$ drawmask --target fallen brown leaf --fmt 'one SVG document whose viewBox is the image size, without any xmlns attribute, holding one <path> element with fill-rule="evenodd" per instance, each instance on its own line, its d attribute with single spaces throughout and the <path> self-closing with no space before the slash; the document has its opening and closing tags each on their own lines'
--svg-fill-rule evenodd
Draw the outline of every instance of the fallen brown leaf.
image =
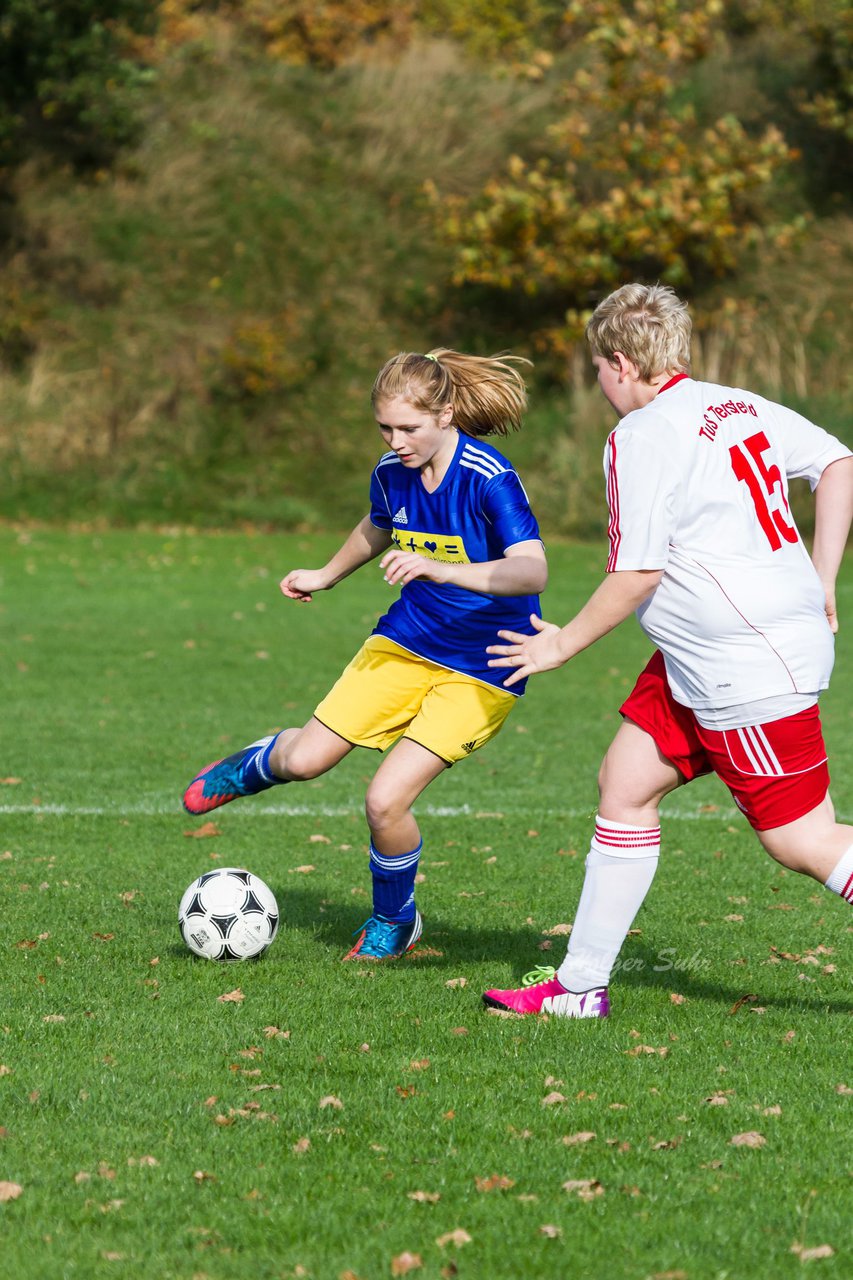
<svg viewBox="0 0 853 1280">
<path fill-rule="evenodd" d="M 806 1248 L 798 1242 L 794 1242 L 791 1246 L 790 1251 L 798 1256 L 801 1262 L 809 1261 L 834 1256 L 835 1250 L 828 1244 Z"/>
<path fill-rule="evenodd" d="M 213 821 L 207 821 L 196 828 L 188 830 L 183 833 L 186 838 L 201 839 L 220 836 L 222 832 Z"/>
<path fill-rule="evenodd" d="M 428 1192 L 421 1190 L 417 1190 L 406 1194 L 408 1198 L 416 1202 L 433 1204 L 438 1202 L 441 1198 L 440 1193 L 434 1192 Z"/>
<path fill-rule="evenodd" d="M 570 1146 L 586 1143 L 596 1138 L 596 1133 L 591 1131 L 582 1131 L 571 1135 L 565 1135 L 562 1139 L 563 1145 Z"/>
<path fill-rule="evenodd" d="M 423 1264 L 421 1256 L 407 1251 L 400 1254 L 393 1258 L 391 1262 L 391 1276 L 400 1276 L 405 1275 L 414 1270 L 420 1269 Z"/>
<path fill-rule="evenodd" d="M 552 1224 L 542 1224 L 538 1229 L 538 1234 L 539 1234 L 547 1238 L 559 1238 L 562 1234 L 561 1228 Z"/>
<path fill-rule="evenodd" d="M 463 1228 L 458 1228 L 437 1238 L 436 1243 L 441 1249 L 450 1244 L 460 1247 L 472 1241 L 472 1237 Z"/>
<path fill-rule="evenodd" d="M 737 1146 L 742 1146 L 752 1148 L 760 1148 L 766 1144 L 766 1138 L 758 1132 L 754 1131 L 750 1131 L 734 1135 L 730 1140 L 730 1145 Z"/>
<path fill-rule="evenodd" d="M 237 988 L 230 992 L 221 995 L 217 997 L 217 1002 L 242 1002 L 245 998 L 244 994 L 240 988 Z"/>
<path fill-rule="evenodd" d="M 730 1015 L 735 1014 L 744 1004 L 756 1001 L 758 997 L 756 994 L 750 993 L 739 997 L 728 1011 Z"/>
<path fill-rule="evenodd" d="M 23 1187 L 16 1183 L 9 1181 L 0 1181 L 0 1202 L 7 1202 L 18 1198 L 23 1192 Z"/>
<path fill-rule="evenodd" d="M 570 1194 L 576 1194 L 580 1199 L 588 1201 L 604 1194 L 604 1187 L 597 1179 L 577 1179 L 567 1181 L 562 1184 L 563 1190 Z"/>
<path fill-rule="evenodd" d="M 514 1180 L 502 1175 L 493 1174 L 485 1178 L 475 1177 L 475 1181 L 476 1189 L 480 1192 L 488 1192 L 494 1190 L 504 1190 L 512 1188 L 515 1184 Z"/>
<path fill-rule="evenodd" d="M 331 1108 L 338 1110 L 342 1109 L 344 1104 L 342 1102 L 336 1095 L 326 1095 L 320 1099 L 318 1105 L 320 1109 Z"/>
</svg>

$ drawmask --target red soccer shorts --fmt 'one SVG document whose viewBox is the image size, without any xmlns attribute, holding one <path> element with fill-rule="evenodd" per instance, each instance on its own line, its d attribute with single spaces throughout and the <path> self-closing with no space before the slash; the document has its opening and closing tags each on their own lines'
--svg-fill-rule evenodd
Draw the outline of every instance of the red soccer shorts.
<svg viewBox="0 0 853 1280">
<path fill-rule="evenodd" d="M 673 700 L 666 677 L 663 655 L 657 650 L 619 711 L 651 735 L 663 755 L 677 768 L 686 781 L 713 771 L 720 777 L 753 828 L 759 831 L 775 829 L 805 815 L 822 802 L 828 792 L 830 777 L 817 704 L 791 716 L 759 725 L 723 731 L 705 729 L 697 722 L 692 711 Z"/>
</svg>

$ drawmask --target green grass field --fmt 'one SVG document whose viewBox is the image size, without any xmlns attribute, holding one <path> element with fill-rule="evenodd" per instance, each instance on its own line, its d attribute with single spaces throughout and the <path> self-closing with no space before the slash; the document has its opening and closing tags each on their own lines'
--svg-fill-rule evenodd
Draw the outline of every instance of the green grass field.
<svg viewBox="0 0 853 1280">
<path fill-rule="evenodd" d="M 33 531 L 0 530 L 4 706 L 0 771 L 3 1006 L 0 1018 L 0 1212 L 3 1274 L 18 1280 L 118 1277 L 187 1280 L 275 1277 L 363 1280 L 392 1276 L 598 1280 L 704 1280 L 850 1276 L 851 921 L 839 899 L 768 861 L 717 781 L 704 779 L 667 803 L 661 869 L 613 985 L 613 1016 L 601 1025 L 504 1018 L 481 1011 L 482 988 L 513 983 L 536 964 L 559 963 L 581 883 L 599 760 L 617 724 L 617 709 L 648 649 L 631 623 L 560 673 L 538 678 L 496 742 L 437 781 L 421 805 L 424 938 L 413 956 L 382 968 L 338 963 L 370 907 L 362 792 L 376 762 L 358 751 L 328 777 L 224 808 L 208 837 L 180 809 L 181 790 L 199 765 L 276 727 L 306 719 L 390 597 L 377 569 L 368 568 L 307 608 L 282 601 L 276 583 L 288 568 L 321 562 L 332 543 L 291 537 Z M 246 865 L 274 888 L 284 920 L 277 942 L 260 962 L 225 966 L 194 959 L 179 942 L 175 907 L 188 882 L 212 866 Z M 840 594 L 842 623 L 835 677 L 823 710 L 838 813 L 853 821 L 853 574 L 848 562 Z M 565 621 L 600 576 L 601 547 L 553 546 L 546 616 Z"/>
</svg>

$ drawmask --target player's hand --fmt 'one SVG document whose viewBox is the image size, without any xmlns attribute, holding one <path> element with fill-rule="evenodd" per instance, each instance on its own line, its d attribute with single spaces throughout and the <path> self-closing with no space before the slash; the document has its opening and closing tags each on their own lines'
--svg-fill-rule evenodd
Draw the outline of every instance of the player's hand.
<svg viewBox="0 0 853 1280">
<path fill-rule="evenodd" d="M 559 643 L 561 629 L 554 624 L 546 622 L 535 614 L 531 614 L 530 621 L 537 634 L 532 636 L 510 631 L 498 631 L 498 637 L 509 643 L 488 646 L 486 652 L 500 656 L 488 660 L 488 667 L 516 667 L 515 671 L 503 682 L 503 686 L 508 688 L 530 675 L 559 667 L 567 660 Z"/>
<path fill-rule="evenodd" d="M 839 629 L 839 625 L 837 613 L 836 600 L 834 588 L 825 587 L 825 592 L 826 597 L 825 606 L 825 611 L 832 632 L 837 633 Z"/>
<path fill-rule="evenodd" d="M 289 572 L 280 582 L 280 589 L 283 595 L 290 599 L 308 603 L 312 600 L 314 592 L 327 589 L 328 585 L 321 570 L 311 570 L 297 569 Z"/>
<path fill-rule="evenodd" d="M 447 582 L 447 566 L 437 561 L 431 560 L 416 553 L 408 552 L 395 548 L 386 553 L 380 561 L 380 567 L 383 571 L 385 581 L 391 585 L 404 585 L 416 579 L 437 583 Z"/>
</svg>

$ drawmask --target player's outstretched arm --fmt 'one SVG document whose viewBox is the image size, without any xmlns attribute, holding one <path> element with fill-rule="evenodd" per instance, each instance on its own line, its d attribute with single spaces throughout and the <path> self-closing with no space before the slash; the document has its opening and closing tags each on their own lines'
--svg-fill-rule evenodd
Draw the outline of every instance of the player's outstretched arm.
<svg viewBox="0 0 853 1280">
<path fill-rule="evenodd" d="M 514 671 L 503 683 L 506 688 L 533 674 L 557 668 L 609 632 L 633 613 L 656 589 L 662 577 L 663 570 L 639 570 L 635 571 L 617 571 L 608 575 L 576 616 L 561 629 L 532 615 L 531 622 L 537 632 L 532 637 L 501 630 L 498 636 L 507 643 L 488 647 L 487 652 L 498 656 L 489 660 L 489 667 L 515 667 Z"/>
<path fill-rule="evenodd" d="M 835 599 L 836 578 L 853 519 L 853 456 L 832 462 L 823 472 L 815 490 L 815 530 L 812 552 L 812 559 L 825 590 L 827 617 L 832 631 L 837 633 L 838 627 Z"/>
<path fill-rule="evenodd" d="M 310 603 L 314 592 L 330 589 L 347 576 L 386 550 L 391 543 L 391 533 L 372 524 L 369 516 L 365 516 L 355 528 L 341 547 L 323 568 L 314 570 L 302 569 L 291 570 L 280 582 L 280 589 L 287 598 Z"/>
</svg>

